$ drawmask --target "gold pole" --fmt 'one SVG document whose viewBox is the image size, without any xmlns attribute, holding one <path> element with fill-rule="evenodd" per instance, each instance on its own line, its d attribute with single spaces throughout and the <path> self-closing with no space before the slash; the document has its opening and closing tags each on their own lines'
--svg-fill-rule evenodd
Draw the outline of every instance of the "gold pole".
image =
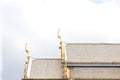
<svg viewBox="0 0 120 80">
<path fill-rule="evenodd" d="M 31 55 L 30 57 L 30 53 L 28 49 L 27 50 L 27 46 L 28 44 L 26 42 L 25 47 L 25 51 L 27 54 L 27 58 L 24 65 L 24 79 L 28 78 L 27 77 L 27 73 L 28 65 Z"/>
<path fill-rule="evenodd" d="M 61 59 L 64 63 L 65 62 L 63 66 L 64 78 L 68 78 L 66 79 L 71 80 L 69 68 L 67 68 L 67 62 L 65 58 L 65 51 L 64 44 L 60 35 L 60 28 L 58 31 L 58 37 L 60 41 L 60 45 L 61 53 Z"/>
<path fill-rule="evenodd" d="M 60 41 L 60 45 L 61 53 L 61 58 L 63 62 L 65 59 L 65 52 L 63 43 L 62 39 L 60 35 L 60 28 L 58 31 L 58 37 Z"/>
</svg>

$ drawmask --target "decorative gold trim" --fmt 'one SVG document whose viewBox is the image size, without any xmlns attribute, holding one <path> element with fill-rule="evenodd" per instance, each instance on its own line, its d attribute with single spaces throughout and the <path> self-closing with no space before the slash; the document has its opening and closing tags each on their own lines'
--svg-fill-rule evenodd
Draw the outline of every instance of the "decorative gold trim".
<svg viewBox="0 0 120 80">
<path fill-rule="evenodd" d="M 65 59 L 64 70 L 64 77 L 68 79 L 69 80 L 71 80 L 70 71 L 68 67 L 67 69 L 67 61 Z"/>
<path fill-rule="evenodd" d="M 63 62 L 65 59 L 65 51 L 62 39 L 60 35 L 60 28 L 58 31 L 58 37 L 60 41 L 60 47 L 59 47 L 61 50 L 61 58 Z"/>
<path fill-rule="evenodd" d="M 26 43 L 25 46 L 25 51 L 27 54 L 27 58 L 24 64 L 24 79 L 28 78 L 27 77 L 28 64 L 30 60 L 30 56 L 31 58 L 29 50 L 27 48 L 28 43 Z"/>
<path fill-rule="evenodd" d="M 66 63 L 63 65 L 64 78 L 68 78 L 66 79 L 71 80 L 69 68 L 67 68 L 67 62 L 65 58 L 65 49 L 64 44 L 60 35 L 60 29 L 58 29 L 58 37 L 60 41 L 60 47 L 59 47 L 61 50 L 61 60 Z"/>
</svg>

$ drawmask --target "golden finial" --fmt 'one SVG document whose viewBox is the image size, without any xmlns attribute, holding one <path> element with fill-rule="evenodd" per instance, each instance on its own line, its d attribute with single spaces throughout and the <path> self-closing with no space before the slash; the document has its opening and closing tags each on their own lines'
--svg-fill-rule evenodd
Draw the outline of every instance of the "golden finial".
<svg viewBox="0 0 120 80">
<path fill-rule="evenodd" d="M 64 44 L 60 35 L 60 29 L 58 29 L 58 37 L 60 41 L 60 45 L 61 53 L 61 60 L 66 63 L 63 65 L 64 78 L 67 78 L 68 80 L 72 80 L 71 79 L 69 68 L 67 68 L 67 61 L 65 59 L 65 49 Z"/>
<path fill-rule="evenodd" d="M 28 45 L 28 43 L 26 43 L 25 46 L 25 51 L 27 54 L 27 56 L 30 56 L 30 53 L 27 47 Z"/>
<path fill-rule="evenodd" d="M 61 39 L 60 33 L 60 29 L 58 29 L 58 38 Z"/>
<path fill-rule="evenodd" d="M 24 65 L 24 79 L 28 78 L 27 77 L 27 74 L 28 64 L 30 60 L 30 53 L 27 47 L 28 43 L 26 43 L 25 46 L 25 52 L 27 53 L 27 57 L 26 61 Z"/>
<path fill-rule="evenodd" d="M 65 59 L 65 52 L 63 43 L 62 39 L 60 35 L 60 29 L 58 29 L 58 35 L 57 35 L 60 41 L 60 45 L 61 53 L 61 58 L 63 62 Z"/>
<path fill-rule="evenodd" d="M 58 29 L 58 35 L 57 35 L 60 41 L 60 47 L 61 49 L 63 44 L 62 39 L 60 35 L 60 29 Z"/>
</svg>

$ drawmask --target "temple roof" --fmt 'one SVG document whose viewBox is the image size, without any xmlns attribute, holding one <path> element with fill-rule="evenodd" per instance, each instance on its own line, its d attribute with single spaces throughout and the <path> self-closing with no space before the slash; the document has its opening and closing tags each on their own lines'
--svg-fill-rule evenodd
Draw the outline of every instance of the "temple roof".
<svg viewBox="0 0 120 80">
<path fill-rule="evenodd" d="M 90 62 L 91 63 L 115 63 L 113 62 L 118 63 L 120 62 L 120 44 L 116 43 L 67 43 L 69 44 L 65 45 L 66 53 L 68 61 L 69 62 L 74 62 L 72 63 L 76 62 L 74 63 L 78 62 L 83 63 L 81 62 L 86 63 L 84 62 L 88 63 Z"/>
<path fill-rule="evenodd" d="M 65 49 L 65 53 L 67 60 L 66 62 L 62 61 L 62 59 L 60 58 L 31 58 L 29 64 L 28 63 L 28 68 L 27 75 L 29 80 L 38 80 L 36 79 L 43 80 L 68 80 L 62 76 L 64 76 L 64 69 L 63 67 L 65 63 L 68 68 L 69 69 L 71 78 L 76 80 L 83 79 L 87 79 L 85 80 L 92 79 L 90 80 L 95 79 L 120 79 L 120 44 L 116 43 L 96 43 L 68 43 L 64 46 Z M 26 78 L 25 80 L 27 80 Z"/>
<path fill-rule="evenodd" d="M 33 59 L 31 62 L 32 63 L 28 65 L 32 67 L 30 67 L 29 78 L 42 79 L 58 79 L 63 77 L 63 72 L 62 67 L 61 60 L 56 58 L 57 59 L 50 59 L 46 58 L 44 59 L 38 58 Z"/>
</svg>

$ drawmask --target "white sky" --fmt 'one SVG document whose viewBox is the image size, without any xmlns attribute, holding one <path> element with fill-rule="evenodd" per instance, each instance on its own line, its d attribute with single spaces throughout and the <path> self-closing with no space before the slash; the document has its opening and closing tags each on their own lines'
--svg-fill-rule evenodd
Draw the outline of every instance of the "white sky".
<svg viewBox="0 0 120 80">
<path fill-rule="evenodd" d="M 3 37 L 2 46 L 2 54 L 0 54 L 0 56 L 2 55 L 0 62 L 0 66 L 1 64 L 4 66 L 4 63 L 1 62 L 6 62 L 10 57 L 11 62 L 9 61 L 11 63 L 18 63 L 18 62 L 22 64 L 25 59 L 24 46 L 25 42 L 28 42 L 30 47 L 31 54 L 35 57 L 59 57 L 60 55 L 58 47 L 59 43 L 58 39 L 57 38 L 57 32 L 58 28 L 61 28 L 61 34 L 65 42 L 81 42 L 79 43 L 86 42 L 96 42 L 101 43 L 105 42 L 110 43 L 119 42 L 120 44 L 120 0 L 1 0 L 0 3 L 1 7 L 0 9 L 2 13 L 1 14 L 0 18 L 2 17 L 2 20 L 0 19 L 2 24 L 2 39 Z M 18 79 L 11 78 L 11 80 L 16 80 Z M 21 77 L 22 72 L 18 77 L 21 78 Z M 2 70 L 2 66 L 1 68 L 0 70 Z M 8 79 L 10 79 L 9 76 Z M 11 61 L 13 60 L 14 62 Z M 5 59 L 4 58 L 5 55 Z"/>
<path fill-rule="evenodd" d="M 1 52 L 1 46 L 2 48 L 1 44 L 2 36 L 1 38 L 2 34 L 1 36 L 2 30 L 1 31 L 2 27 L 2 24 L 1 26 L 2 22 L 2 18 L 1 13 L 0 11 L 0 65 L 2 65 L 2 59 L 1 55 L 2 57 Z M 2 66 L 0 66 L 0 80 L 1 80 L 2 70 Z"/>
</svg>

